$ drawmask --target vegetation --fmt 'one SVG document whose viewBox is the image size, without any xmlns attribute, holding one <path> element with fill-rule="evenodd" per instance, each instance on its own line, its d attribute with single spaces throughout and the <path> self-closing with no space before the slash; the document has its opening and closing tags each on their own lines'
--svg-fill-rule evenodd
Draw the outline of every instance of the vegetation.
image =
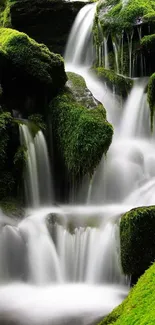
<svg viewBox="0 0 155 325">
<path fill-rule="evenodd" d="M 14 198 L 10 197 L 5 197 L 5 199 L 1 200 L 0 203 L 0 209 L 2 209 L 3 213 L 8 216 L 15 218 L 20 218 L 24 217 L 25 213 L 25 211 L 22 207 L 23 203 L 19 201 L 19 197 L 18 200 Z"/>
<path fill-rule="evenodd" d="M 95 168 L 99 162 L 103 154 L 106 153 L 110 145 L 112 139 L 113 129 L 111 125 L 107 121 L 105 118 L 105 111 L 102 106 L 103 105 L 99 105 L 94 109 L 87 109 L 76 101 L 72 93 L 68 90 L 62 92 L 62 94 L 58 96 L 51 102 L 50 107 L 52 121 L 54 132 L 58 147 L 62 154 L 66 166 L 69 172 L 74 175 L 83 174 L 83 175 L 87 173 L 92 174 Z"/>
<path fill-rule="evenodd" d="M 121 249 L 121 255 L 122 267 L 125 274 L 139 276 L 154 262 L 155 258 L 155 205 L 150 207 L 145 207 L 137 208 L 133 209 L 125 214 L 121 219 L 120 227 Z"/>
<path fill-rule="evenodd" d="M 46 46 L 42 44 L 38 44 L 37 42 L 30 38 L 25 34 L 12 29 L 6 28 L 0 28 L 0 49 L 4 52 L 7 59 L 11 62 L 13 67 L 17 70 L 22 69 L 23 75 L 27 75 L 34 80 L 39 82 L 48 87 L 49 85 L 53 86 L 53 82 L 55 88 L 63 86 L 66 81 L 66 76 L 64 71 L 64 67 L 63 60 L 60 55 L 52 53 L 49 50 Z"/>
<path fill-rule="evenodd" d="M 155 278 L 155 264 L 153 264 L 145 273 L 139 280 L 135 287 L 130 291 L 129 295 L 120 306 L 113 310 L 111 314 L 110 314 L 102 321 L 101 321 L 99 325 L 136 325 L 134 324 L 143 325 L 154 325 L 155 321 L 154 303 L 155 299 L 155 292 L 154 288 Z"/>
<path fill-rule="evenodd" d="M 118 1 L 114 0 L 107 0 L 99 3 L 98 11 L 101 12 L 101 9 L 103 13 L 105 8 L 109 8 L 109 10 L 105 12 L 102 16 L 101 22 L 104 27 L 104 29 L 105 33 L 109 32 L 113 34 L 121 33 L 123 29 L 130 31 L 133 26 L 140 23 L 139 22 L 139 21 L 143 22 L 145 18 L 145 23 L 147 19 L 147 16 L 149 20 L 150 19 L 150 15 L 154 17 L 155 15 L 155 5 L 154 0 L 128 0 L 124 6 L 121 0 Z"/>
<path fill-rule="evenodd" d="M 123 77 L 123 76 L 117 74 L 113 71 L 112 70 L 108 70 L 102 67 L 97 67 L 99 68 L 95 68 L 92 70 L 96 73 L 100 80 L 105 81 L 106 81 L 107 84 L 112 90 L 114 86 L 117 94 L 123 97 L 127 97 L 132 87 L 133 83 L 132 79 Z"/>
<path fill-rule="evenodd" d="M 147 97 L 150 109 L 151 125 L 151 130 L 153 130 L 154 123 L 154 119 L 155 105 L 155 73 L 153 73 L 149 80 L 148 84 L 148 88 Z"/>
</svg>

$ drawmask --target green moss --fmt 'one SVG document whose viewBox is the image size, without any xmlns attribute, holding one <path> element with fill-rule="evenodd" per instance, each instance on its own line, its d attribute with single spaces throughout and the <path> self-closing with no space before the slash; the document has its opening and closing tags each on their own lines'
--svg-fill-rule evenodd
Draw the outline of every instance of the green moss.
<svg viewBox="0 0 155 325">
<path fill-rule="evenodd" d="M 95 68 L 92 70 L 96 73 L 100 80 L 105 81 L 106 81 L 108 86 L 109 86 L 112 90 L 114 86 L 117 94 L 125 98 L 129 93 L 131 89 L 133 84 L 133 80 L 129 78 L 126 78 L 122 76 L 115 73 L 114 71 L 105 69 L 102 67 L 98 67 L 100 68 Z"/>
<path fill-rule="evenodd" d="M 105 110 L 100 105 L 94 109 L 89 110 L 80 104 L 76 102 L 75 98 L 73 97 L 72 93 L 66 90 L 66 92 L 64 92 L 52 101 L 50 105 L 53 126 L 54 132 L 58 147 L 61 152 L 66 166 L 69 172 L 73 175 L 84 174 L 88 173 L 92 174 L 95 168 L 99 162 L 103 154 L 106 153 L 110 145 L 112 138 L 113 130 L 111 125 L 106 121 L 105 116 Z"/>
<path fill-rule="evenodd" d="M 155 206 L 150 207 L 145 207 L 137 208 L 133 209 L 125 214 L 121 219 L 120 227 L 121 249 L 121 255 L 122 267 L 125 274 L 130 275 L 141 275 L 151 264 L 155 259 Z"/>
<path fill-rule="evenodd" d="M 6 198 L 0 201 L 0 209 L 2 209 L 3 213 L 8 216 L 10 217 L 19 218 L 23 218 L 25 215 L 25 211 L 23 207 L 22 208 L 22 203 L 18 200 L 14 198 L 10 197 L 6 197 Z"/>
<path fill-rule="evenodd" d="M 148 84 L 148 90 L 147 97 L 150 109 L 150 113 L 151 125 L 151 130 L 153 130 L 154 123 L 154 119 L 155 103 L 155 72 L 150 78 Z"/>
<path fill-rule="evenodd" d="M 153 35 L 148 35 L 143 37 L 141 40 L 141 46 L 142 48 L 150 51 L 150 50 L 153 51 L 155 51 L 155 34 L 151 34 Z"/>
<path fill-rule="evenodd" d="M 9 139 L 8 128 L 9 128 L 12 121 L 12 118 L 10 113 L 8 112 L 1 112 L 0 115 L 0 159 L 1 163 L 0 166 L 0 170 L 3 168 L 6 162 L 7 157 L 6 154 L 7 147 Z"/>
<path fill-rule="evenodd" d="M 16 69 L 21 69 L 22 73 L 27 75 L 33 79 L 47 86 L 53 86 L 57 88 L 59 84 L 60 88 L 66 81 L 66 76 L 64 70 L 64 65 L 63 60 L 60 55 L 55 54 L 50 52 L 48 48 L 44 44 L 39 44 L 25 34 L 12 29 L 0 28 L 0 45 L 2 50 L 4 51 L 7 58 L 12 64 Z"/>
<path fill-rule="evenodd" d="M 143 17 L 145 17 L 145 22 L 148 15 L 150 17 L 155 15 L 155 5 L 154 0 L 130 0 L 123 6 L 121 0 L 117 1 L 105 0 L 107 1 L 99 3 L 99 8 L 100 18 L 104 27 L 105 32 L 112 32 L 115 36 L 115 34 L 120 32 L 125 29 L 129 30 L 137 23 L 137 19 L 141 18 L 143 23 Z M 104 10 L 107 6 L 109 9 L 105 14 Z M 104 14 L 101 13 L 104 12 Z"/>
<path fill-rule="evenodd" d="M 43 116 L 40 114 L 33 114 L 29 116 L 28 115 L 28 120 L 29 122 L 33 122 L 33 124 L 35 124 L 39 131 L 40 130 L 45 131 L 46 127 L 46 124 L 44 123 Z"/>
<path fill-rule="evenodd" d="M 112 311 L 112 313 L 105 318 L 99 325 L 154 325 L 155 323 L 155 307 L 154 309 L 155 293 L 154 287 L 155 283 L 155 264 L 153 264 L 145 273 L 139 280 L 135 287 L 130 291 L 129 295 L 121 305 Z"/>
</svg>

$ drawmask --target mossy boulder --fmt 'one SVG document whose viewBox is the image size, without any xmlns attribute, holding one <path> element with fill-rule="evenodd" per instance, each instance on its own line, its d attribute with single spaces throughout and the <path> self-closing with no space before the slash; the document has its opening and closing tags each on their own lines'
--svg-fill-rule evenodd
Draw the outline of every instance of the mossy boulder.
<svg viewBox="0 0 155 325">
<path fill-rule="evenodd" d="M 100 80 L 107 83 L 108 87 L 112 89 L 112 91 L 115 87 L 115 90 L 116 94 L 124 98 L 126 98 L 132 88 L 133 84 L 133 80 L 129 78 L 124 77 L 115 73 L 114 71 L 106 69 L 102 67 L 97 67 L 99 68 L 93 68 L 93 71 L 99 79 Z"/>
<path fill-rule="evenodd" d="M 138 25 L 147 21 L 147 16 L 150 21 L 150 17 L 155 17 L 155 4 L 154 0 L 131 0 L 127 1 L 117 0 L 107 0 L 105 1 L 100 1 L 98 5 L 99 16 L 101 19 L 102 25 L 104 25 L 104 29 L 106 33 L 111 32 L 115 35 L 118 33 L 122 32 L 122 30 L 131 30 L 132 26 Z"/>
<path fill-rule="evenodd" d="M 37 111 L 41 110 L 41 104 L 44 108 L 44 102 L 53 97 L 65 83 L 67 79 L 64 69 L 64 63 L 61 56 L 50 52 L 48 48 L 43 44 L 39 44 L 25 34 L 12 29 L 0 28 L 0 80 L 3 90 L 3 97 L 7 104 L 6 106 L 17 109 L 20 111 L 24 110 L 28 113 L 33 113 L 33 105 Z M 36 107 L 30 102 L 36 100 Z M 23 97 L 23 104 L 21 101 Z"/>
<path fill-rule="evenodd" d="M 6 198 L 0 201 L 0 208 L 5 215 L 10 217 L 14 219 L 22 219 L 25 215 L 25 210 L 21 202 L 18 200 L 12 197 L 6 197 Z"/>
<path fill-rule="evenodd" d="M 132 276 L 136 278 L 143 274 L 146 269 L 154 262 L 155 258 L 155 206 L 148 207 L 142 207 L 133 209 L 122 216 L 120 226 L 121 253 L 121 257 L 122 267 L 125 274 Z"/>
<path fill-rule="evenodd" d="M 77 175 L 92 174 L 99 162 L 103 154 L 106 153 L 112 141 L 113 129 L 106 119 L 105 110 L 101 104 L 98 105 L 94 108 L 88 109 L 76 100 L 75 92 L 66 87 L 66 89 L 50 103 L 50 108 L 51 116 L 55 139 L 58 148 L 62 155 L 66 167 L 70 174 L 77 176 Z"/>
<path fill-rule="evenodd" d="M 108 315 L 104 320 L 99 323 L 99 325 L 136 325 L 134 324 L 143 325 L 155 325 L 155 292 L 154 288 L 155 284 L 155 264 L 153 264 L 145 273 L 139 280 L 138 282 L 130 292 L 128 296 L 121 305 L 114 309 L 111 314 Z"/>
<path fill-rule="evenodd" d="M 148 86 L 148 88 L 147 97 L 150 109 L 150 114 L 151 126 L 151 130 L 153 130 L 154 124 L 154 120 L 155 104 L 155 73 L 153 73 L 149 79 Z"/>
<path fill-rule="evenodd" d="M 89 109 L 96 108 L 96 107 L 99 103 L 93 96 L 92 94 L 87 87 L 85 81 L 83 77 L 77 74 L 72 72 L 68 72 L 67 74 L 68 78 L 67 84 L 66 84 L 72 93 L 76 101 L 85 107 L 86 107 Z M 106 110 L 105 112 L 105 118 L 106 116 Z"/>
<path fill-rule="evenodd" d="M 10 27 L 18 30 L 27 34 L 38 42 L 46 44 L 52 52 L 63 54 L 69 33 L 75 18 L 78 12 L 85 4 L 84 2 L 80 1 L 73 2 L 60 0 L 19 0 L 11 1 L 13 0 L 5 0 L 3 5 L 0 5 L 1 11 L 1 15 L 0 20 L 1 26 L 6 27 Z"/>
</svg>

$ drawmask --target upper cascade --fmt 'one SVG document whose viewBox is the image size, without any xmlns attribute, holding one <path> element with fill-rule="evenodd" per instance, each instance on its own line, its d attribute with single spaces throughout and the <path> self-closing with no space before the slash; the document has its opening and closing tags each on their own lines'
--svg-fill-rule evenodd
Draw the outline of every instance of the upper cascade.
<svg viewBox="0 0 155 325">
<path fill-rule="evenodd" d="M 65 53 L 65 60 L 66 64 L 69 64 L 78 66 L 80 65 L 91 66 L 93 62 L 94 57 L 93 44 L 92 29 L 93 25 L 93 21 L 96 9 L 97 3 L 91 3 L 93 4 L 88 4 L 81 9 L 78 14 L 72 27 L 68 41 Z"/>
</svg>

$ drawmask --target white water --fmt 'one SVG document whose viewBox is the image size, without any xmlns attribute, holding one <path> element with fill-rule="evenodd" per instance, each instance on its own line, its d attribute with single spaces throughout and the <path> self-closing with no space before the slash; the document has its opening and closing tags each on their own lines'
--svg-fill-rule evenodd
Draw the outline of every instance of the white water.
<svg viewBox="0 0 155 325">
<path fill-rule="evenodd" d="M 20 140 L 22 145 L 24 145 L 27 150 L 27 163 L 25 177 L 25 190 L 27 198 L 28 205 L 35 207 L 39 206 L 41 203 L 48 204 L 53 201 L 52 193 L 51 178 L 51 174 L 48 155 L 47 147 L 45 139 L 42 131 L 37 132 L 34 139 L 27 125 L 21 123 L 20 128 Z"/>
<path fill-rule="evenodd" d="M 106 160 L 103 158 L 95 173 L 86 200 L 92 205 L 80 206 L 71 206 L 51 207 L 30 211 L 27 218 L 13 226 L 6 220 L 7 225 L 1 228 L 0 239 L 0 316 L 2 320 L 12 321 L 18 324 L 70 324 L 75 323 L 87 325 L 108 313 L 123 300 L 128 291 L 120 266 L 119 229 L 119 216 L 133 207 L 139 205 L 150 204 L 154 203 L 155 183 L 154 164 L 155 160 L 154 149 L 154 139 L 150 137 L 148 108 L 146 104 L 145 83 L 137 81 L 125 106 L 122 110 L 113 93 L 104 85 L 97 80 L 88 70 L 88 66 L 92 64 L 92 51 L 87 51 L 91 46 L 91 31 L 96 4 L 91 4 L 81 10 L 73 27 L 66 52 L 67 69 L 78 72 L 84 76 L 88 87 L 96 98 L 103 103 L 107 110 L 108 118 L 113 124 L 115 128 L 113 143 L 108 153 Z M 48 176 L 44 182 L 39 176 L 49 174 L 46 144 L 41 134 L 33 140 L 29 133 L 28 129 L 22 126 L 21 133 L 28 150 L 27 187 L 35 207 L 40 204 L 40 194 L 44 188 L 46 195 L 51 192 L 47 190 Z M 131 117 L 132 123 L 128 123 Z"/>
</svg>

